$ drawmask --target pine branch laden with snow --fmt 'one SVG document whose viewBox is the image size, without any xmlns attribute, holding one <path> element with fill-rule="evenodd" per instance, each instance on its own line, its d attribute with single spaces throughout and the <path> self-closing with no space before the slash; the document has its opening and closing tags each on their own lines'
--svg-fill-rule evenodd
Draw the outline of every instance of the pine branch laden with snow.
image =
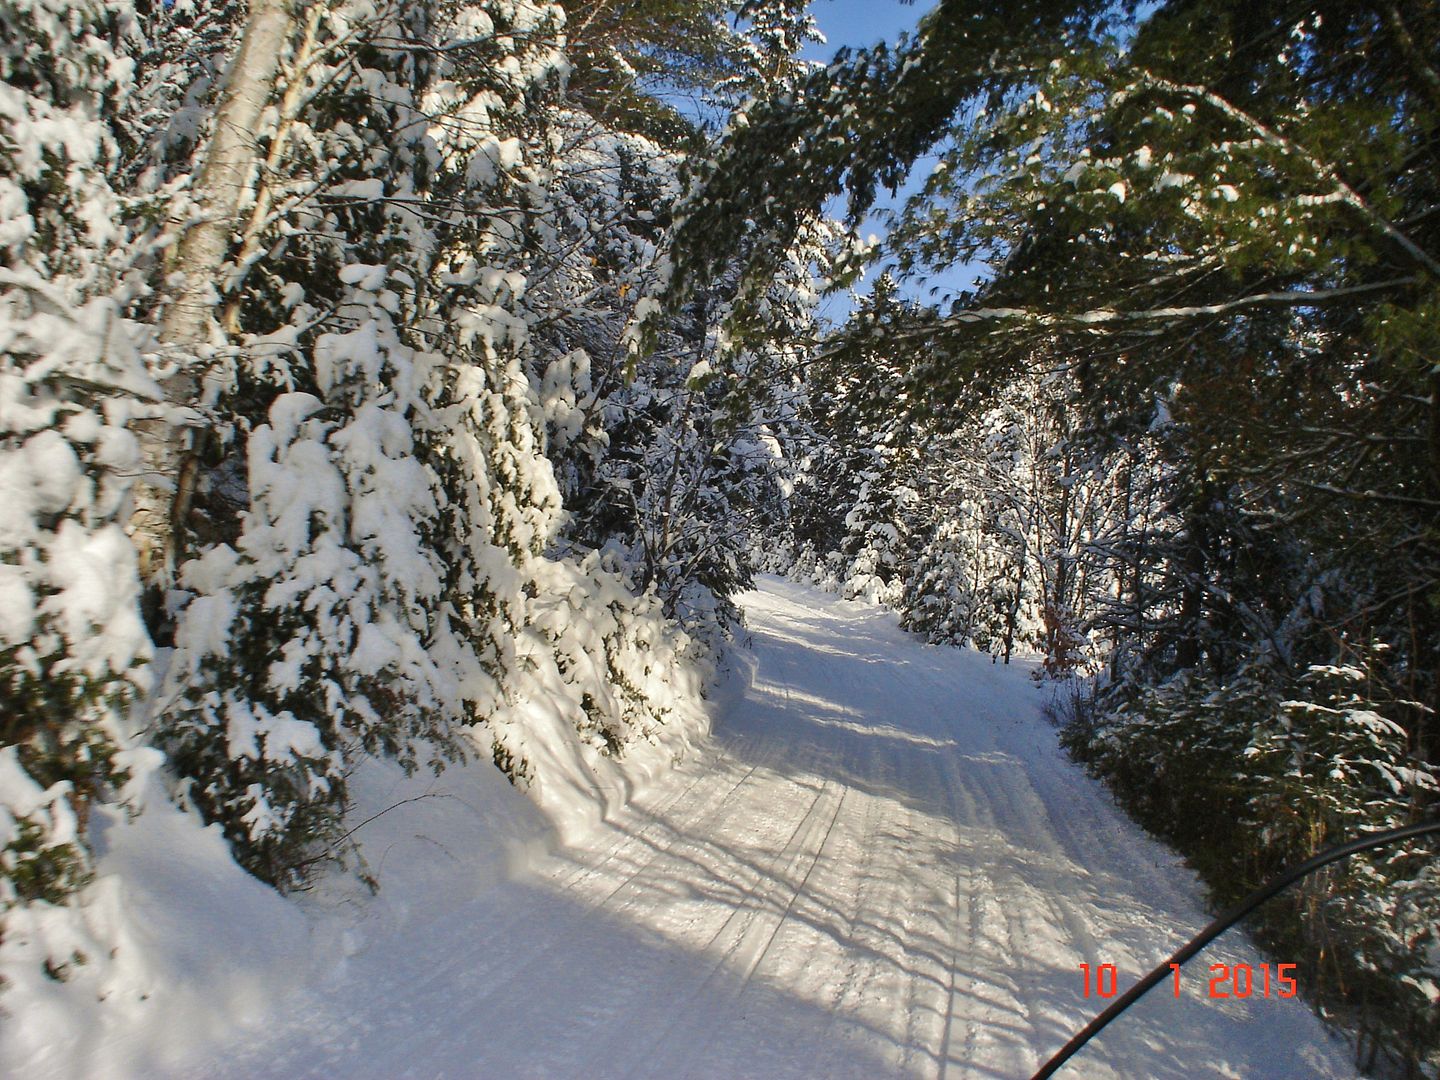
<svg viewBox="0 0 1440 1080">
<path fill-rule="evenodd" d="M 340 4 L 312 25 L 311 59 L 284 72 L 295 94 L 285 154 L 275 159 L 264 197 L 274 208 L 256 252 L 292 235 L 287 260 L 245 267 L 231 280 L 227 319 L 244 341 L 243 361 L 222 404 L 253 424 L 242 474 L 248 493 L 238 530 L 181 569 L 189 599 L 180 612 L 161 737 L 194 805 L 224 826 L 242 863 L 278 886 L 300 886 L 340 834 L 348 774 L 364 755 L 393 757 L 409 768 L 463 756 L 459 731 L 495 711 L 515 662 L 509 642 L 521 620 L 521 566 L 542 544 L 553 503 L 516 351 L 525 344 L 524 322 L 513 310 L 524 280 L 501 268 L 516 257 L 515 234 L 505 229 L 506 202 L 530 182 L 517 132 L 527 98 L 544 87 L 559 61 L 538 33 L 552 16 L 539 7 L 381 10 Z M 509 31 L 542 42 L 516 53 Z M 362 51 L 371 39 L 403 46 Z"/>
<path fill-rule="evenodd" d="M 575 332 L 586 320 L 566 305 L 625 300 L 624 280 L 602 282 L 597 259 L 572 240 L 618 191 L 565 181 L 617 152 L 641 162 L 660 153 L 643 139 L 585 135 L 557 163 L 557 134 L 577 119 L 556 107 L 556 12 L 544 5 L 492 4 L 370 12 L 340 4 L 317 23 L 313 65 L 284 75 L 310 86 L 290 123 L 287 152 L 264 179 L 273 217 L 256 236 L 254 252 L 283 249 L 286 257 L 238 265 L 223 299 L 241 357 L 221 404 L 249 434 L 245 463 L 211 471 L 197 489 L 205 500 L 243 483 L 239 525 L 181 569 L 182 597 L 161 734 L 188 800 L 225 829 L 242 862 L 270 882 L 297 888 L 337 849 L 354 763 L 376 753 L 413 768 L 476 755 L 494 762 L 545 802 L 546 770 L 568 769 L 565 740 L 530 731 L 537 697 L 602 759 L 644 742 L 683 746 L 697 718 L 680 700 L 696 689 L 685 671 L 702 653 L 670 624 L 676 606 L 634 594 L 634 567 L 556 554 L 564 517 L 553 462 L 595 443 L 600 398 Z M 654 246 L 614 236 L 618 265 L 641 264 Z M 693 490 L 689 461 L 660 449 L 655 473 L 683 465 L 683 491 Z M 678 496 L 672 505 L 700 522 L 717 511 Z M 682 586 L 704 578 L 670 546 Z M 655 192 L 628 193 L 636 216 Z M 569 600 L 557 610 L 549 595 L 556 588 Z"/>
<path fill-rule="evenodd" d="M 61 904 L 90 877 L 87 821 L 97 803 L 119 801 L 137 753 L 126 710 L 148 687 L 149 638 L 140 620 L 135 552 L 122 528 L 140 455 L 129 425 L 159 393 L 146 373 L 121 310 L 117 276 L 124 263 L 117 199 L 108 182 L 119 153 L 105 117 L 128 91 L 131 70 L 119 45 L 133 28 L 133 11 L 121 4 L 30 3 L 0 5 L 0 352 L 0 671 L 0 908 Z M 7 961 L 22 953 L 38 963 L 65 965 L 70 955 L 54 956 L 7 918 L 0 930 Z"/>
</svg>

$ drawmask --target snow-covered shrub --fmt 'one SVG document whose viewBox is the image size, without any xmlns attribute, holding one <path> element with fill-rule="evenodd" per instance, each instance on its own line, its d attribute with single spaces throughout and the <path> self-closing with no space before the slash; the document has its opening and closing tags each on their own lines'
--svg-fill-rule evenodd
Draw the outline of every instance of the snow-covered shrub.
<svg viewBox="0 0 1440 1080">
<path fill-rule="evenodd" d="M 860 486 L 856 502 L 845 516 L 847 533 L 840 550 L 845 562 L 843 596 L 895 607 L 900 601 L 910 562 L 911 535 L 906 511 L 919 503 L 919 495 L 910 487 L 896 484 L 892 476 L 877 468 L 860 473 Z"/>
<path fill-rule="evenodd" d="M 599 753 L 621 757 L 628 746 L 654 737 L 672 713 L 673 682 L 698 659 L 688 638 L 664 617 L 658 597 L 653 592 L 637 597 L 620 574 L 595 552 L 580 561 L 546 562 L 536 567 L 536 580 L 542 591 L 529 605 L 528 630 L 543 640 L 571 704 L 573 718 L 581 739 Z"/>
<path fill-rule="evenodd" d="M 93 0 L 8 0 L 0 6 L 0 215 L 0 252 L 7 270 L 26 269 L 38 279 L 82 293 L 92 295 L 107 288 L 123 240 L 109 174 L 117 166 L 120 152 L 109 122 L 132 86 L 132 64 L 118 43 L 134 28 L 135 15 L 130 3 Z"/>
<path fill-rule="evenodd" d="M 483 723 L 521 695 L 526 660 L 518 643 L 528 619 L 528 601 L 541 594 L 537 567 L 559 524 L 559 498 L 550 462 L 543 456 L 539 399 L 520 362 L 529 336 L 525 322 L 501 305 L 517 303 L 523 279 L 516 273 L 491 286 L 490 304 L 456 310 L 454 335 L 444 344 L 449 354 L 431 391 L 435 399 L 425 424 L 417 431 L 434 474 L 440 510 L 432 542 L 443 572 L 436 653 L 457 677 L 462 706 L 454 720 L 462 724 Z M 508 756 L 497 752 L 496 761 L 511 772 Z"/>
<path fill-rule="evenodd" d="M 1375 700 L 1384 650 L 1349 648 L 1344 663 L 1309 666 L 1287 700 L 1280 701 L 1254 732 L 1236 782 L 1249 789 L 1246 825 L 1260 841 L 1258 857 L 1279 864 L 1361 832 L 1396 828 L 1409 822 L 1418 803 L 1440 795 L 1440 776 L 1412 756 L 1405 728 L 1385 714 L 1426 708 L 1417 702 Z M 1440 924 L 1433 906 L 1437 896 L 1433 852 L 1413 844 L 1354 858 L 1313 876 L 1295 888 L 1305 942 L 1321 946 L 1311 981 L 1327 998 L 1344 988 L 1340 1007 L 1361 1014 L 1362 1039 L 1382 1049 L 1393 1032 L 1372 1018 L 1377 1012 L 1410 1029 L 1408 1040 L 1435 1029 L 1440 1017 Z"/>
<path fill-rule="evenodd" d="M 147 684 L 149 641 L 139 617 L 135 554 L 121 526 L 129 482 L 138 465 L 135 442 L 123 426 L 135 395 L 152 391 L 108 301 L 99 297 L 78 310 L 67 309 L 63 293 L 29 283 L 0 297 L 0 346 L 13 370 L 0 372 L 0 694 L 5 784 L 0 796 L 0 847 L 4 848 L 1 904 L 34 899 L 58 900 L 83 879 L 86 865 L 83 830 L 91 799 L 113 796 L 124 773 L 121 751 L 128 746 L 123 710 Z"/>
<path fill-rule="evenodd" d="M 1276 702 L 1266 670 L 1240 671 L 1219 688 L 1184 673 L 1126 699 L 1110 687 L 1111 698 L 1097 702 L 1098 717 L 1084 731 L 1068 729 L 1063 738 L 1071 752 L 1110 782 L 1124 803 L 1142 823 L 1189 853 L 1203 873 L 1212 878 L 1229 854 L 1239 848 L 1245 806 L 1250 793 L 1234 779 L 1251 733 Z"/>
<path fill-rule="evenodd" d="M 0 910 L 35 901 L 58 903 L 86 879 L 90 866 L 85 828 L 95 801 L 120 799 L 131 747 L 124 709 L 147 686 L 150 643 L 139 617 L 136 557 L 124 530 L 130 481 L 139 466 L 136 442 L 126 429 L 140 402 L 155 397 L 114 294 L 124 238 L 109 177 L 119 153 L 107 118 L 129 87 L 130 64 L 114 45 L 134 20 L 129 5 L 67 2 L 0 3 L 0 467 Z"/>
<path fill-rule="evenodd" d="M 1110 782 L 1128 809 L 1150 828 L 1175 843 L 1212 886 L 1220 903 L 1231 903 L 1261 882 L 1329 846 L 1365 833 L 1403 825 L 1440 790 L 1440 776 L 1413 757 L 1405 729 L 1394 717 L 1424 706 L 1396 698 L 1385 686 L 1381 650 L 1347 647 L 1339 662 L 1310 665 L 1296 678 L 1270 660 L 1249 664 L 1219 684 L 1185 672 L 1156 687 L 1111 686 L 1101 691 L 1095 712 L 1077 713 L 1062 736 L 1073 753 Z M 1433 844 L 1413 843 L 1351 859 L 1315 873 L 1270 903 L 1257 916 L 1257 931 L 1280 954 L 1297 964 L 1308 994 L 1334 1011 L 1356 1018 L 1372 1060 L 1403 1031 L 1406 1045 L 1432 1048 L 1440 970 L 1434 949 L 1440 933 L 1434 914 Z"/>
<path fill-rule="evenodd" d="M 963 645 L 971 639 L 976 601 L 970 589 L 970 576 L 973 571 L 974 555 L 972 544 L 964 523 L 949 517 L 942 519 L 926 539 L 906 577 L 900 603 L 901 625 L 933 642 Z"/>
<path fill-rule="evenodd" d="M 1368 699 L 1372 676 L 1354 662 L 1310 666 L 1295 688 L 1295 697 L 1282 701 L 1261 720 L 1244 752 L 1248 775 L 1265 779 L 1252 792 L 1253 823 L 1267 844 L 1288 848 L 1300 847 L 1362 827 L 1373 829 L 1395 828 L 1407 821 L 1417 795 L 1440 792 L 1433 772 L 1412 759 L 1405 728 L 1379 711 L 1393 712 L 1395 708 L 1424 709 L 1418 702 L 1393 702 L 1388 708 Z"/>
<path fill-rule="evenodd" d="M 178 700 L 166 716 L 162 741 L 176 770 L 190 780 L 186 794 L 208 820 L 221 822 L 243 865 L 273 884 L 296 885 L 309 854 L 335 837 L 346 801 L 346 764 L 362 754 L 389 756 L 414 768 L 419 744 L 443 749 L 450 741 L 446 720 L 459 710 L 453 679 L 429 656 L 430 624 L 440 596 L 440 571 L 424 545 L 423 529 L 437 513 L 430 482 L 416 457 L 408 419 L 391 392 L 326 421 L 324 401 L 303 392 L 280 395 L 270 409 L 270 423 L 252 431 L 247 451 L 251 501 L 235 549 L 221 543 L 187 565 L 183 582 L 195 595 L 180 622 L 170 680 Z M 378 353 L 376 337 L 385 331 L 372 322 L 348 335 L 324 335 L 315 347 L 334 372 Z"/>
</svg>

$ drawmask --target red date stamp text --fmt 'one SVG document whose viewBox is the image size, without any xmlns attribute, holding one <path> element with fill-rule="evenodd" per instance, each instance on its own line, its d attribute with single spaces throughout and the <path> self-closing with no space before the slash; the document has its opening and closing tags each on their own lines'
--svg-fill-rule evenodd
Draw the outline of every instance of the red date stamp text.
<svg viewBox="0 0 1440 1080">
<path fill-rule="evenodd" d="M 1209 966 L 1208 995 L 1211 999 L 1230 998 L 1294 998 L 1299 988 L 1293 974 L 1296 967 L 1294 963 L 1252 965 L 1215 963 Z M 1116 965 L 1110 964 L 1091 965 L 1079 964 L 1084 997 L 1113 998 L 1118 991 L 1118 975 Z M 1182 995 L 1182 965 L 1171 963 L 1173 997 L 1178 998 Z"/>
</svg>

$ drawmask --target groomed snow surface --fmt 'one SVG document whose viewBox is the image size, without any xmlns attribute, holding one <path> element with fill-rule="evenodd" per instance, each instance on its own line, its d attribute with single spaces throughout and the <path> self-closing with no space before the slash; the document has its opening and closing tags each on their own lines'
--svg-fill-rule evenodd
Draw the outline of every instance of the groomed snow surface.
<svg viewBox="0 0 1440 1080">
<path fill-rule="evenodd" d="M 743 599 L 754 645 L 722 692 L 715 733 L 689 758 L 566 846 L 547 851 L 545 819 L 507 788 L 463 795 L 451 770 L 444 797 L 405 804 L 368 826 L 367 852 L 384 885 L 378 899 L 334 885 L 302 903 L 308 929 L 301 935 L 294 904 L 249 897 L 247 927 L 209 926 L 214 937 L 185 944 L 206 979 L 105 1031 L 85 1054 L 33 1051 L 28 1075 L 81 1066 L 86 1075 L 260 1078 L 442 1078 L 1027 1077 L 1105 1002 L 1082 997 L 1081 963 L 1116 965 L 1122 990 L 1206 922 L 1195 877 L 1121 815 L 1101 787 L 1064 759 L 1025 665 L 997 666 L 974 652 L 924 646 L 898 629 L 894 615 L 773 578 Z M 1084 1050 L 1061 1075 L 1080 1077 L 1354 1077 L 1346 1051 L 1299 1002 L 1278 999 L 1210 1000 L 1208 964 L 1265 962 L 1234 931 L 1185 970 L 1179 1000 L 1167 981 Z M 187 920 L 169 913 L 166 932 L 184 937 Z M 200 911 L 189 916 L 189 932 L 208 927 Z M 390 785 L 376 805 L 411 791 Z M 272 985 L 237 974 L 269 970 Z"/>
</svg>

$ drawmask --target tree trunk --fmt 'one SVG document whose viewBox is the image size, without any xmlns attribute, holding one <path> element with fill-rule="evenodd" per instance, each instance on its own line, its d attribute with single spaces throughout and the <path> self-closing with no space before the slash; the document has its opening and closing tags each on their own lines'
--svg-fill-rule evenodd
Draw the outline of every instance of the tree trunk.
<svg viewBox="0 0 1440 1080">
<path fill-rule="evenodd" d="M 179 372 L 162 381 L 167 405 L 182 410 L 200 404 L 204 382 L 225 383 L 227 375 L 211 362 L 202 375 L 195 359 L 204 359 L 211 346 L 223 344 L 217 323 L 218 279 L 231 248 L 234 231 L 255 182 L 263 115 L 274 95 L 284 53 L 294 22 L 293 0 L 252 0 L 242 40 L 233 60 L 217 106 L 214 130 L 192 190 L 201 215 L 193 224 L 174 223 L 182 232 L 167 266 L 184 280 L 160 327 L 160 343 L 183 362 Z M 147 470 L 136 487 L 130 530 L 139 554 L 142 578 L 152 592 L 163 590 L 173 579 L 197 470 L 192 455 L 193 427 L 166 417 L 136 425 Z"/>
<path fill-rule="evenodd" d="M 1422 760 L 1430 764 L 1440 764 L 1440 725 L 1436 722 L 1440 714 L 1440 650 L 1431 644 L 1433 660 L 1430 691 L 1430 712 L 1418 710 L 1415 739 L 1417 751 Z M 1429 400 L 1430 426 L 1429 430 L 1430 488 L 1433 497 L 1440 499 L 1440 370 L 1431 376 Z M 1434 627 L 1434 605 L 1440 598 L 1433 587 L 1427 599 L 1430 604 L 1429 611 L 1422 617 L 1429 626 Z"/>
<path fill-rule="evenodd" d="M 1181 601 L 1177 619 L 1176 667 L 1186 670 L 1197 668 L 1201 659 L 1201 623 L 1203 616 L 1203 583 L 1207 566 L 1206 550 L 1208 539 L 1205 515 L 1210 502 L 1209 485 L 1202 485 L 1187 510 L 1186 545 L 1181 561 L 1182 569 Z"/>
</svg>

